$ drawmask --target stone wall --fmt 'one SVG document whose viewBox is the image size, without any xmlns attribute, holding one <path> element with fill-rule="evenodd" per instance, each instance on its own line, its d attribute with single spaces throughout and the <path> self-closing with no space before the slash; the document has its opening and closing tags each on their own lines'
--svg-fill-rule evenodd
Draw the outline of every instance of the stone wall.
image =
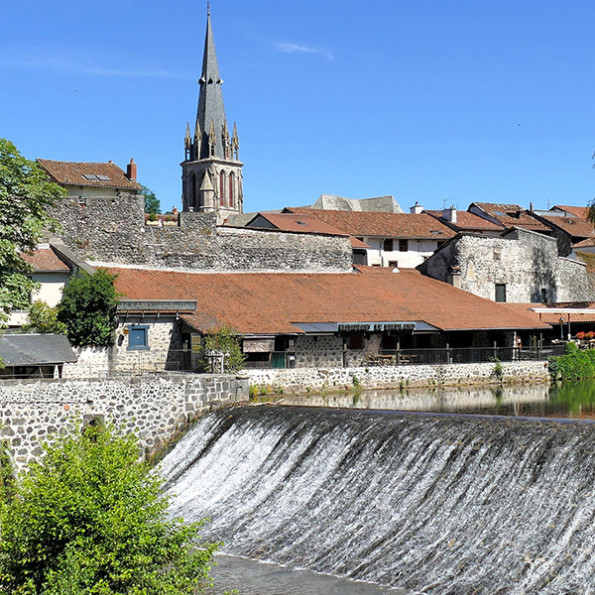
<svg viewBox="0 0 595 595">
<path fill-rule="evenodd" d="M 585 267 L 582 263 L 558 257 L 556 239 L 524 230 L 517 230 L 502 237 L 497 238 L 463 234 L 446 245 L 418 268 L 423 274 L 448 283 L 452 269 L 460 271 L 460 288 L 483 298 L 495 300 L 496 284 L 504 284 L 506 288 L 506 301 L 516 303 L 543 302 L 543 296 L 548 303 L 575 301 L 589 301 L 595 299 L 595 295 Z"/>
<path fill-rule="evenodd" d="M 251 384 L 282 388 L 285 393 L 305 393 L 318 390 L 340 390 L 353 388 L 354 382 L 363 389 L 413 387 L 429 386 L 486 384 L 492 382 L 497 383 L 494 363 L 428 365 L 376 366 L 372 367 L 269 369 L 245 370 Z M 522 361 L 520 362 L 501 362 L 504 383 L 523 382 L 549 382 L 549 373 L 546 361 Z"/>
<path fill-rule="evenodd" d="M 52 380 L 3 380 L 0 384 L 0 439 L 7 441 L 17 467 L 23 468 L 30 459 L 40 454 L 40 443 L 56 432 L 69 428 L 80 429 L 86 421 L 97 416 L 138 435 L 145 454 L 151 455 L 176 438 L 196 416 L 212 407 L 248 400 L 248 381 L 231 376 L 172 374 L 164 375 L 87 380 L 58 379 Z"/>
<path fill-rule="evenodd" d="M 95 262 L 114 263 L 173 268 L 183 268 L 196 270 L 247 271 L 283 270 L 300 271 L 348 271 L 352 264 L 352 248 L 349 238 L 316 234 L 285 233 L 274 230 L 217 227 L 214 213 L 180 213 L 179 226 L 147 226 L 144 222 L 143 196 L 123 194 L 119 197 L 86 198 L 84 205 L 71 198 L 63 199 L 51 214 L 60 221 L 63 229 L 62 240 L 78 257 Z"/>
</svg>

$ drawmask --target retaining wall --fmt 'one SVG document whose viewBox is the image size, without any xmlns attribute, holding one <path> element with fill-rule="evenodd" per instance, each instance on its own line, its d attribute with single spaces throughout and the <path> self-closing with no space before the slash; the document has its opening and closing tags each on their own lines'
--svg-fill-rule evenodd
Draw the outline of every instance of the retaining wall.
<svg viewBox="0 0 595 595">
<path fill-rule="evenodd" d="M 248 400 L 248 381 L 234 376 L 178 374 L 98 379 L 85 379 L 3 380 L 0 384 L 0 439 L 7 441 L 17 468 L 23 468 L 29 460 L 41 453 L 40 443 L 53 434 L 69 428 L 81 428 L 85 423 L 97 416 L 138 435 L 141 447 L 147 456 L 154 454 L 164 445 L 176 438 L 183 429 L 202 412 L 216 407 Z"/>
<path fill-rule="evenodd" d="M 249 379 L 250 384 L 282 388 L 284 392 L 295 393 L 304 393 L 313 390 L 340 390 L 353 387 L 355 381 L 362 389 L 411 387 L 436 386 L 449 386 L 494 383 L 498 382 L 495 363 L 466 363 L 467 364 L 382 366 L 372 367 L 318 368 L 246 370 L 244 373 Z M 525 382 L 549 382 L 549 373 L 546 361 L 522 361 L 518 362 L 501 362 L 502 382 L 506 383 Z"/>
</svg>

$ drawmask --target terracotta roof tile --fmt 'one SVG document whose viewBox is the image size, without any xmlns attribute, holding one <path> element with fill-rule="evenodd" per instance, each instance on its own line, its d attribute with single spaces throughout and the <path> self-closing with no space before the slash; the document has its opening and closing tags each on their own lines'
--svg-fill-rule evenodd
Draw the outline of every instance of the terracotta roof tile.
<svg viewBox="0 0 595 595">
<path fill-rule="evenodd" d="M 555 205 L 554 209 L 562 210 L 572 214 L 581 219 L 587 220 L 589 209 L 588 207 L 580 206 Z"/>
<path fill-rule="evenodd" d="M 442 240 L 454 237 L 454 231 L 431 216 L 426 214 L 395 213 L 377 212 L 359 212 L 326 210 L 305 208 L 288 208 L 287 211 L 311 216 L 332 226 L 352 236 L 359 236 L 412 239 L 431 239 Z"/>
<path fill-rule="evenodd" d="M 115 164 L 111 162 L 105 163 L 88 163 L 66 162 L 41 159 L 36 160 L 49 174 L 53 180 L 59 184 L 66 185 L 119 188 L 129 190 L 140 190 L 141 188 L 139 184 L 127 178 L 123 170 Z"/>
<path fill-rule="evenodd" d="M 425 211 L 425 212 L 437 218 L 446 225 L 448 225 L 460 231 L 503 231 L 502 226 L 496 224 L 486 219 L 468 211 L 457 211 L 457 223 L 448 222 L 442 218 L 442 211 Z"/>
<path fill-rule="evenodd" d="M 502 223 L 502 225 L 508 229 L 516 227 L 532 231 L 550 231 L 550 228 L 530 215 L 528 212 L 518 205 L 514 204 L 494 203 L 482 203 L 476 202 L 472 204 L 475 205 L 492 217 Z"/>
<path fill-rule="evenodd" d="M 574 313 L 570 314 L 571 322 L 595 322 L 595 303 L 585 303 L 575 304 L 571 303 L 565 304 L 558 304 L 549 306 L 544 304 L 530 303 L 518 304 L 520 303 L 512 304 L 508 303 L 503 305 L 511 311 L 518 313 L 527 314 L 536 320 L 552 324 L 560 324 L 560 318 L 564 318 L 565 323 L 568 322 L 568 318 L 569 314 L 557 311 L 559 308 L 585 308 L 592 309 L 592 313 L 578 314 Z M 538 313 L 531 310 L 534 308 L 547 308 L 551 311 L 544 313 Z"/>
<path fill-rule="evenodd" d="M 22 258 L 33 267 L 33 271 L 37 273 L 46 272 L 70 272 L 70 268 L 49 248 L 41 248 L 29 253 L 25 253 L 21 254 Z"/>
<path fill-rule="evenodd" d="M 184 317 L 196 330 L 207 332 L 228 324 L 244 334 L 301 333 L 294 323 L 350 322 L 424 321 L 436 327 L 447 330 L 534 328 L 550 328 L 527 314 L 511 312 L 498 304 L 421 275 L 418 271 L 406 270 L 397 273 L 385 268 L 358 267 L 356 273 L 190 273 L 122 268 L 111 268 L 110 272 L 117 274 L 116 287 L 127 299 L 197 299 L 198 313 Z"/>
<path fill-rule="evenodd" d="M 551 215 L 541 215 L 541 217 L 550 223 L 562 229 L 572 236 L 575 237 L 589 238 L 595 234 L 593 224 L 583 219 L 576 216 L 572 217 L 567 217 Z"/>
</svg>

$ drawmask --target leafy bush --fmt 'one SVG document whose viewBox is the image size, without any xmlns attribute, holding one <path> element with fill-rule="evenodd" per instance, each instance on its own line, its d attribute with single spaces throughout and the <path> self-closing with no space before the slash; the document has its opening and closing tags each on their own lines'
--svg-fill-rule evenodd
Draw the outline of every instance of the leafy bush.
<svg viewBox="0 0 595 595">
<path fill-rule="evenodd" d="M 224 368 L 224 372 L 229 373 L 237 373 L 243 369 L 246 357 L 242 350 L 241 345 L 242 335 L 238 334 L 232 327 L 223 327 L 206 336 L 204 339 L 201 351 L 200 362 L 202 369 L 207 372 L 212 372 L 211 367 L 212 356 L 218 354 L 223 355 Z"/>
<path fill-rule="evenodd" d="M 63 297 L 58 306 L 58 320 L 66 324 L 69 341 L 76 346 L 95 346 L 104 347 L 114 344 L 114 331 L 117 325 L 116 313 L 119 296 L 114 287 L 114 281 L 117 275 L 112 275 L 103 269 L 99 269 L 91 276 L 84 271 L 70 281 L 63 291 Z"/>
<path fill-rule="evenodd" d="M 33 331 L 39 333 L 44 333 L 63 334 L 67 332 L 67 328 L 65 324 L 59 321 L 57 317 L 58 311 L 57 307 L 52 307 L 40 300 L 36 300 L 31 305 L 29 309 L 29 323 L 22 327 L 23 331 L 28 332 Z"/>
<path fill-rule="evenodd" d="M 18 481 L 11 483 L 10 490 L 2 489 L 0 505 L 0 592 L 15 595 L 143 595 L 189 594 L 200 592 L 210 582 L 208 572 L 216 545 L 201 543 L 198 533 L 201 523 L 184 525 L 180 519 L 170 520 L 167 516 L 168 500 L 161 492 L 162 479 L 145 464 L 138 461 L 139 449 L 134 437 L 119 437 L 111 430 L 100 426 L 87 429 L 82 436 L 69 435 L 59 438 L 54 446 L 46 446 L 44 458 L 32 464 L 28 473 Z"/>
<path fill-rule="evenodd" d="M 562 356 L 549 357 L 549 366 L 550 374 L 554 379 L 571 380 L 576 380 L 595 377 L 595 350 L 580 350 L 575 343 L 568 343 L 566 346 L 566 354 Z"/>
</svg>

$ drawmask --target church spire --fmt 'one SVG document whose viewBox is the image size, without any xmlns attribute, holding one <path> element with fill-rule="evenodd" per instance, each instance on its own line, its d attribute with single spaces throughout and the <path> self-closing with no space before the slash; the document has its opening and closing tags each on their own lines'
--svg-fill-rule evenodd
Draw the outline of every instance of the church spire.
<svg viewBox="0 0 595 595">
<path fill-rule="evenodd" d="M 213 122 L 216 131 L 219 135 L 226 125 L 226 115 L 223 101 L 222 86 L 223 81 L 220 76 L 210 16 L 210 6 L 207 4 L 207 22 L 201 78 L 199 80 L 200 89 L 197 116 L 197 124 L 206 135 L 210 128 L 210 123 Z M 217 143 L 215 157 L 225 158 L 223 143 Z M 205 158 L 211 156 L 205 150 L 208 144 L 203 142 L 203 146 L 198 158 Z"/>
<path fill-rule="evenodd" d="M 223 100 L 222 85 L 215 48 L 209 4 L 207 2 L 207 22 L 201 75 L 198 82 L 200 87 L 197 112 L 193 138 L 191 134 L 191 127 L 187 126 L 185 140 L 185 159 L 182 163 L 182 198 L 184 211 L 203 212 L 215 212 L 219 225 L 230 215 L 243 212 L 242 163 L 239 159 L 239 141 L 235 122 L 231 135 L 227 122 Z"/>
</svg>

